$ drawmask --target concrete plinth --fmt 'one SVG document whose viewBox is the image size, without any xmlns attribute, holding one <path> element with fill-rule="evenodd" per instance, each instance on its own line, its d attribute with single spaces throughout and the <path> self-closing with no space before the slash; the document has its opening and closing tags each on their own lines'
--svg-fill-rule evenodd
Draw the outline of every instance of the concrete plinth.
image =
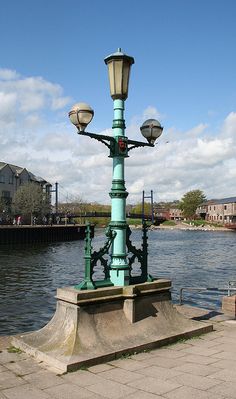
<svg viewBox="0 0 236 399">
<path fill-rule="evenodd" d="M 222 299 L 222 310 L 225 314 L 234 318 L 236 317 L 236 295 L 231 295 L 233 296 L 224 296 Z"/>
<path fill-rule="evenodd" d="M 111 360 L 124 354 L 150 349 L 173 342 L 180 338 L 189 337 L 212 331 L 212 325 L 194 321 L 185 318 L 172 306 L 170 293 L 171 281 L 161 279 L 153 282 L 121 287 L 100 288 L 96 290 L 80 291 L 70 287 L 57 290 L 57 307 L 54 317 L 45 327 L 38 331 L 25 334 L 13 340 L 13 345 L 42 360 L 64 371 L 69 371 L 77 369 L 83 366 L 90 366 Z"/>
</svg>

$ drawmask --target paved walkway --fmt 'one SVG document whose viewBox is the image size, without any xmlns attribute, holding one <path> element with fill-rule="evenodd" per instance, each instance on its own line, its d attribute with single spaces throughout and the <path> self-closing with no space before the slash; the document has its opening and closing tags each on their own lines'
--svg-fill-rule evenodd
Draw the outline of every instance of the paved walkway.
<svg viewBox="0 0 236 399">
<path fill-rule="evenodd" d="M 205 399 L 236 398 L 236 320 L 225 320 L 223 321 L 214 321 L 214 332 L 206 334 L 201 337 L 179 342 L 153 351 L 140 353 L 129 357 L 92 367 L 88 369 L 62 375 L 58 370 L 51 369 L 44 364 L 34 360 L 24 353 L 12 353 L 11 349 L 3 349 L 0 354 L 0 399 L 45 399 L 49 398 L 68 399 L 81 399 L 85 398 L 94 399 L 156 399 L 160 398 L 173 399 Z M 9 345 L 8 339 L 0 341 L 2 348 Z"/>
</svg>

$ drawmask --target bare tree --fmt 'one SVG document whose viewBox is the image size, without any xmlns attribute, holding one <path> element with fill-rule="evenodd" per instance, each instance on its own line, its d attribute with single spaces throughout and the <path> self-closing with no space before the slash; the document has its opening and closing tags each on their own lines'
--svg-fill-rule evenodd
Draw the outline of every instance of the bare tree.
<svg viewBox="0 0 236 399">
<path fill-rule="evenodd" d="M 30 215 L 31 223 L 33 225 L 33 216 L 42 216 L 48 214 L 50 211 L 50 202 L 48 197 L 43 190 L 41 186 L 35 183 L 30 182 L 30 183 L 24 185 L 18 189 L 14 196 L 13 201 L 13 209 L 15 213 L 19 213 L 25 216 Z"/>
</svg>

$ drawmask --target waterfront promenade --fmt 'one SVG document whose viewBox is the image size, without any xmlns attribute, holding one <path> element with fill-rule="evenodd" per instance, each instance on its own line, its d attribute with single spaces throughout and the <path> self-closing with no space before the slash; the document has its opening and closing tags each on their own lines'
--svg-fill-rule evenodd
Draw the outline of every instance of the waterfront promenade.
<svg viewBox="0 0 236 399">
<path fill-rule="evenodd" d="M 189 317 L 197 317 L 208 318 L 214 326 L 214 331 L 200 337 L 184 341 L 148 352 L 144 352 L 131 356 L 124 357 L 118 360 L 63 375 L 59 370 L 50 368 L 43 363 L 39 363 L 24 353 L 13 353 L 10 349 L 10 337 L 0 337 L 0 399 L 47 399 L 51 398 L 64 399 L 81 399 L 85 398 L 96 399 L 156 399 L 160 398 L 173 399 L 236 399 L 236 321 L 228 319 L 221 315 L 215 317 L 215 313 L 188 307 L 180 307 L 180 311 Z"/>
</svg>

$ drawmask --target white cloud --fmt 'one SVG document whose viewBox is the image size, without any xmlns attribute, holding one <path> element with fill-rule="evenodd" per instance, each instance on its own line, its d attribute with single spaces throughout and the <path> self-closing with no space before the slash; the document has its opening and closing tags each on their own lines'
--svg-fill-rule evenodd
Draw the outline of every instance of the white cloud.
<svg viewBox="0 0 236 399">
<path fill-rule="evenodd" d="M 110 203 L 109 192 L 111 187 L 112 169 L 112 160 L 109 156 L 109 150 L 101 143 L 87 137 L 77 135 L 76 129 L 68 122 L 66 106 L 71 99 L 64 95 L 61 87 L 40 77 L 22 77 L 14 71 L 0 69 L 0 121 L 1 161 L 7 162 L 26 167 L 35 174 L 43 177 L 52 183 L 58 182 L 61 187 L 68 192 L 68 198 L 79 196 L 93 201 Z M 187 131 L 183 131 L 173 126 L 164 130 L 158 144 L 153 148 L 141 148 L 130 151 L 130 157 L 125 160 L 125 184 L 129 195 L 127 202 L 141 201 L 142 190 L 149 192 L 153 190 L 155 200 L 168 200 L 181 198 L 184 193 L 195 188 L 202 189 L 210 199 L 236 195 L 235 181 L 236 173 L 236 112 L 231 112 L 226 117 L 218 131 L 212 132 L 211 127 L 201 122 Z M 152 118 L 163 120 L 156 107 L 148 106 L 140 116 L 135 115 L 129 125 L 126 121 L 127 127 L 126 133 L 131 139 L 142 140 L 139 128 L 145 119 Z M 112 135 L 112 129 L 108 128 L 99 134 Z"/>
<path fill-rule="evenodd" d="M 163 117 L 159 111 L 154 107 L 152 106 L 148 106 L 144 111 L 142 116 L 142 120 L 144 121 L 148 119 L 163 119 Z"/>
<path fill-rule="evenodd" d="M 5 93 L 1 91 L 0 92 L 0 118 L 6 120 L 8 123 L 8 120 L 11 120 L 15 118 L 15 112 L 17 100 L 17 96 L 16 93 Z"/>
<path fill-rule="evenodd" d="M 3 103 L 8 101 L 9 96 L 14 96 L 17 102 L 17 106 L 14 110 L 15 113 L 19 112 L 26 113 L 34 111 L 39 111 L 45 108 L 53 110 L 61 109 L 70 102 L 70 97 L 63 97 L 63 91 L 60 85 L 51 83 L 40 77 L 31 77 L 25 78 L 18 75 L 13 71 L 7 70 L 7 73 L 3 74 L 5 78 L 1 80 L 1 69 L 0 71 L 0 92 L 2 96 L 1 100 Z M 13 81 L 10 73 L 16 77 Z M 9 79 L 6 78 L 9 75 Z"/>
<path fill-rule="evenodd" d="M 0 68 L 0 80 L 13 80 L 19 78 L 19 74 L 17 74 L 17 72 L 13 70 L 8 69 Z"/>
<path fill-rule="evenodd" d="M 201 134 L 207 129 L 208 125 L 206 124 L 200 123 L 198 126 L 194 127 L 187 132 L 186 134 L 190 137 L 197 137 Z"/>
</svg>

